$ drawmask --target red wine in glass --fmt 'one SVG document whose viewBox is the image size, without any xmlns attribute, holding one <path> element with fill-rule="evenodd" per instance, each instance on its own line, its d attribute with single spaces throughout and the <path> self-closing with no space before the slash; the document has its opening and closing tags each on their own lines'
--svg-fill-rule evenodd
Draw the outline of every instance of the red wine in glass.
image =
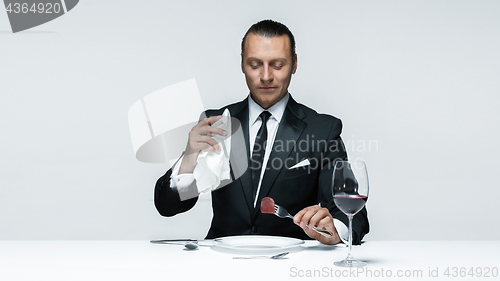
<svg viewBox="0 0 500 281">
<path fill-rule="evenodd" d="M 367 196 L 359 195 L 334 195 L 333 199 L 338 208 L 344 213 L 349 216 L 350 215 L 354 216 L 357 213 L 363 208 L 368 198 Z"/>
</svg>

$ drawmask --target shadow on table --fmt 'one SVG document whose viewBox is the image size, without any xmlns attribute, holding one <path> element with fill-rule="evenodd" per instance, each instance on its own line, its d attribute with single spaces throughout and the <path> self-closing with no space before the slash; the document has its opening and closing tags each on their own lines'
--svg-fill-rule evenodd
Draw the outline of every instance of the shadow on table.
<svg viewBox="0 0 500 281">
<path fill-rule="evenodd" d="M 367 259 L 359 258 L 361 259 L 356 259 L 364 262 L 366 262 L 368 266 L 372 266 L 380 263 L 387 263 L 382 260 L 378 259 Z M 354 257 L 355 259 L 357 258 L 355 257 Z"/>
<path fill-rule="evenodd" d="M 302 248 L 307 251 L 332 251 L 340 249 L 343 249 L 347 247 L 348 246 L 344 244 L 330 245 L 326 245 L 319 242 L 315 243 L 308 243 L 304 245 L 301 245 Z"/>
<path fill-rule="evenodd" d="M 277 247 L 278 248 L 258 249 L 254 249 L 250 248 L 246 249 L 238 248 L 231 248 L 219 247 L 215 245 L 210 247 L 214 251 L 223 253 L 241 255 L 273 255 L 285 252 L 294 253 L 300 252 L 304 250 L 304 248 L 300 245 L 292 247 L 281 248 Z"/>
</svg>

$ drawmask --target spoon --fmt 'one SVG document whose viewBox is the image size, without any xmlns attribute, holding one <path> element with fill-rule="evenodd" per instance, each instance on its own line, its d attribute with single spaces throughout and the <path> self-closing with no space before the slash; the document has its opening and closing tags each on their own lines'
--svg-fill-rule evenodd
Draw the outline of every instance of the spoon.
<svg viewBox="0 0 500 281">
<path fill-rule="evenodd" d="M 197 242 L 186 242 L 184 245 L 184 246 L 186 249 L 187 250 L 194 250 L 198 249 L 199 245 L 198 246 Z"/>
<path fill-rule="evenodd" d="M 255 256 L 237 257 L 233 257 L 233 259 L 251 259 L 264 258 L 275 259 L 279 259 L 287 255 L 290 252 L 284 252 L 279 254 L 271 256 Z"/>
</svg>

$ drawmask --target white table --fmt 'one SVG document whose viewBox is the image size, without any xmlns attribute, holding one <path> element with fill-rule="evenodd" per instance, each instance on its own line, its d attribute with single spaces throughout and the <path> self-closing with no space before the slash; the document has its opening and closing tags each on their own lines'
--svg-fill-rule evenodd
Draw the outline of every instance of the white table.
<svg viewBox="0 0 500 281">
<path fill-rule="evenodd" d="M 147 241 L 0 241 L 0 281 L 29 280 L 104 280 L 108 281 L 121 280 L 183 280 L 327 280 L 339 279 L 356 280 L 387 280 L 389 275 L 394 280 L 500 280 L 500 241 L 370 241 L 352 248 L 354 257 L 368 262 L 368 266 L 360 269 L 345 269 L 334 266 L 333 262 L 344 258 L 348 252 L 346 247 L 322 245 L 314 241 L 307 241 L 299 250 L 288 255 L 286 259 L 278 260 L 236 260 L 231 258 L 236 255 L 217 251 L 210 247 L 202 247 L 194 251 L 183 250 L 182 245 L 164 245 L 152 244 Z M 483 275 L 489 270 L 489 277 L 470 276 L 471 268 L 476 275 L 481 269 Z"/>
</svg>

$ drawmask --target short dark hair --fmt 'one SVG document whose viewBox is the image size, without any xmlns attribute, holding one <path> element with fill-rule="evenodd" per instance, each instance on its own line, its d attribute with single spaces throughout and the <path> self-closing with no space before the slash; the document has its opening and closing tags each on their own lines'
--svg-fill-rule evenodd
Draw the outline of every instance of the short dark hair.
<svg viewBox="0 0 500 281">
<path fill-rule="evenodd" d="M 289 39 L 290 43 L 292 59 L 293 61 L 295 58 L 295 40 L 293 35 L 286 25 L 269 19 L 267 20 L 263 20 L 259 22 L 252 25 L 245 34 L 242 40 L 241 49 L 242 55 L 244 50 L 244 44 L 247 37 L 249 33 L 254 33 L 259 36 L 272 38 L 274 37 L 278 37 L 283 35 L 287 35 Z"/>
</svg>

